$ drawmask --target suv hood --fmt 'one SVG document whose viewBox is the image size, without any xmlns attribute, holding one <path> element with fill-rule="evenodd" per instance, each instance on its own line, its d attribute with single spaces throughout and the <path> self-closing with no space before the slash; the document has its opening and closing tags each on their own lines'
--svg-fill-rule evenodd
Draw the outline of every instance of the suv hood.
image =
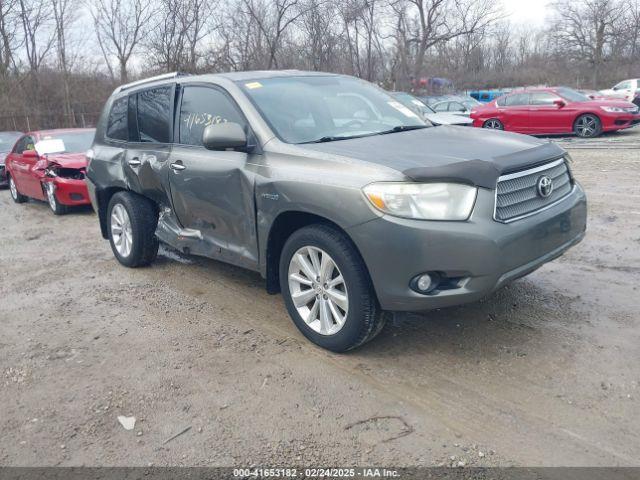
<svg viewBox="0 0 640 480">
<path fill-rule="evenodd" d="M 538 165 L 562 156 L 566 152 L 556 144 L 520 134 L 476 128 L 460 128 L 448 126 L 441 126 L 417 130 L 324 143 L 297 145 L 307 150 L 341 156 L 382 165 L 400 171 L 414 181 L 451 181 L 470 184 L 486 188 L 495 188 L 500 175 Z"/>
</svg>

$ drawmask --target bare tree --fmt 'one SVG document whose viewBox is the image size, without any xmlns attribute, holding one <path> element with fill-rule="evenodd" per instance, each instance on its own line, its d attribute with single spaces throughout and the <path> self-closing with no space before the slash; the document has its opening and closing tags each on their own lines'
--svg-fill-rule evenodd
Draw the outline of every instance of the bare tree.
<svg viewBox="0 0 640 480">
<path fill-rule="evenodd" d="M 212 14 L 215 9 L 215 4 L 206 0 L 160 0 L 160 10 L 156 13 L 160 18 L 151 30 L 147 43 L 152 53 L 149 63 L 154 67 L 164 70 L 180 70 L 195 72 L 202 54 L 201 44 L 205 37 L 213 32 L 217 26 L 211 22 Z"/>
<path fill-rule="evenodd" d="M 603 65 L 609 55 L 612 44 L 620 34 L 620 21 L 623 10 L 621 5 L 615 0 L 585 0 L 581 2 L 576 2 L 569 0 L 559 0 L 553 5 L 556 16 L 553 31 L 559 49 L 575 60 L 587 60 L 592 68 L 592 87 L 597 89 L 600 85 L 600 78 Z"/>
<path fill-rule="evenodd" d="M 19 19 L 17 13 L 18 9 L 17 7 L 18 3 L 17 0 L 0 0 L 0 77 L 6 76 L 12 66 L 14 66 L 14 54 L 19 46 L 17 39 L 18 31 L 17 33 Z"/>
<path fill-rule="evenodd" d="M 23 42 L 25 49 L 25 54 L 31 74 L 37 73 L 44 60 L 46 59 L 55 41 L 55 37 L 50 32 L 50 24 L 52 17 L 52 12 L 49 3 L 45 0 L 18 0 L 19 13 L 20 21 L 23 33 Z"/>
<path fill-rule="evenodd" d="M 125 84 L 128 78 L 127 66 L 132 55 L 143 39 L 144 28 L 147 24 L 152 14 L 150 0 L 93 0 L 94 2 L 91 6 L 91 13 L 93 17 L 98 42 L 106 62 L 109 66 L 110 71 L 113 76 L 110 65 L 112 56 L 117 58 L 120 81 Z"/>
<path fill-rule="evenodd" d="M 499 12 L 495 2 L 491 0 L 399 0 L 407 2 L 407 13 L 413 20 L 413 27 L 410 31 L 411 41 L 415 44 L 414 75 L 417 79 L 423 73 L 426 55 L 429 49 L 436 46 L 450 41 L 458 37 L 474 34 L 481 34 L 491 25 L 499 19 Z"/>
<path fill-rule="evenodd" d="M 78 4 L 77 0 L 52 0 L 51 4 L 55 23 L 56 47 L 59 67 L 62 73 L 64 98 L 63 108 L 66 118 L 71 121 L 73 114 L 71 103 L 70 86 L 70 58 L 68 48 L 68 31 L 72 26 L 75 19 L 74 15 Z"/>
<path fill-rule="evenodd" d="M 278 54 L 283 38 L 287 31 L 307 10 L 299 0 L 243 0 L 245 11 L 252 19 L 258 27 L 263 38 L 267 46 L 268 54 L 267 69 L 278 68 Z"/>
</svg>

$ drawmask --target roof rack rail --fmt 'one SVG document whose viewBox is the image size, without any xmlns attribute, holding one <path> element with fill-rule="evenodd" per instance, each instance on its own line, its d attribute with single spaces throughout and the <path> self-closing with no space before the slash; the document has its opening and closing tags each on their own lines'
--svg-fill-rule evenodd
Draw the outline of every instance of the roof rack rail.
<svg viewBox="0 0 640 480">
<path fill-rule="evenodd" d="M 190 75 L 187 73 L 177 71 L 147 78 L 129 83 L 120 86 L 118 91 L 123 91 L 137 86 L 156 81 L 164 80 L 174 78 Z"/>
</svg>

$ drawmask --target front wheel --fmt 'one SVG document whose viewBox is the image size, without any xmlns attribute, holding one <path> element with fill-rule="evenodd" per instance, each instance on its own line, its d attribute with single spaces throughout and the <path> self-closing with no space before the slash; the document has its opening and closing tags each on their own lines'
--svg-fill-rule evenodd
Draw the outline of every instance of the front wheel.
<svg viewBox="0 0 640 480">
<path fill-rule="evenodd" d="M 483 125 L 483 128 L 489 129 L 504 130 L 504 126 L 500 120 L 496 119 L 490 119 L 486 121 L 485 121 Z"/>
<path fill-rule="evenodd" d="M 577 118 L 574 124 L 574 133 L 578 136 L 584 138 L 590 138 L 598 136 L 602 133 L 602 128 L 600 119 L 596 115 L 592 114 L 584 114 Z"/>
<path fill-rule="evenodd" d="M 68 210 L 67 206 L 60 204 L 55 194 L 55 185 L 51 182 L 46 182 L 43 186 L 46 194 L 48 203 L 52 211 L 56 215 L 62 215 L 66 214 Z"/>
<path fill-rule="evenodd" d="M 27 201 L 27 197 L 21 194 L 18 190 L 14 180 L 12 176 L 8 174 L 8 180 L 11 196 L 14 202 L 19 204 Z"/>
<path fill-rule="evenodd" d="M 157 210 L 152 202 L 146 198 L 129 192 L 118 192 L 111 198 L 107 211 L 107 222 L 111 247 L 116 258 L 122 265 L 133 268 L 148 265 L 155 259 L 160 245 L 155 234 L 158 218 Z"/>
<path fill-rule="evenodd" d="M 345 234 L 328 225 L 312 225 L 294 232 L 284 245 L 280 261 L 280 283 L 287 310 L 298 329 L 312 342 L 331 351 L 342 352 L 358 347 L 375 337 L 382 329 L 384 318 L 377 302 L 368 273 L 358 252 Z"/>
</svg>

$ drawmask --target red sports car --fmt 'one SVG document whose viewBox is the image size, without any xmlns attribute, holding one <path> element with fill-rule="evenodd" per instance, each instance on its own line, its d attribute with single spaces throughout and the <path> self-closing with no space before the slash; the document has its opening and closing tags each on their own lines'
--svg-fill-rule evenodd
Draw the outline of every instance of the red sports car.
<svg viewBox="0 0 640 480">
<path fill-rule="evenodd" d="M 536 135 L 553 134 L 575 134 L 581 137 L 594 137 L 604 132 L 620 130 L 640 123 L 639 107 L 624 100 L 595 100 L 567 87 L 539 88 L 514 91 L 487 104 L 475 107 L 470 114 L 475 127 L 498 129 Z"/>
<path fill-rule="evenodd" d="M 28 197 L 47 201 L 55 215 L 65 214 L 69 206 L 91 204 L 84 178 L 87 164 L 85 153 L 90 147 L 95 133 L 95 129 L 60 129 L 56 130 L 29 132 L 20 137 L 6 159 L 6 170 L 11 196 L 16 203 L 24 203 Z"/>
</svg>

